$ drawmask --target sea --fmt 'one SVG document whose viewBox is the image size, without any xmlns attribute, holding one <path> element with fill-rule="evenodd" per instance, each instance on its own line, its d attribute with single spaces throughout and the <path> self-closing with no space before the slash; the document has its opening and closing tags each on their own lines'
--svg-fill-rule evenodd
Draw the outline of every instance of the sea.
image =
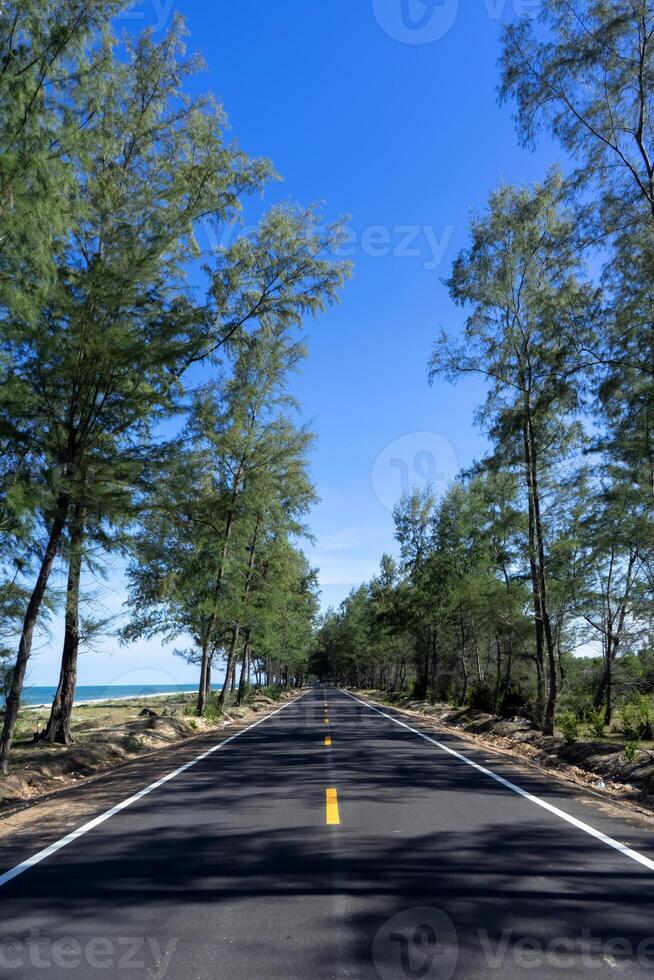
<svg viewBox="0 0 654 980">
<path fill-rule="evenodd" d="M 197 691 L 197 685 L 176 685 L 112 685 L 78 686 L 76 692 L 75 703 L 90 701 L 108 701 L 120 699 L 149 696 L 159 694 L 188 693 Z M 21 705 L 49 705 L 52 701 L 56 692 L 56 686 L 33 686 L 25 687 L 21 695 Z"/>
</svg>

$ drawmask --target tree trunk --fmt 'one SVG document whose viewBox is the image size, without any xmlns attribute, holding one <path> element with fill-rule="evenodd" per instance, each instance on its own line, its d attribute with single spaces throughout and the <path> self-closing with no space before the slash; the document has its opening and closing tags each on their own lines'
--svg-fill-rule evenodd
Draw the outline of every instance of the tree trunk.
<svg viewBox="0 0 654 980">
<path fill-rule="evenodd" d="M 531 442 L 532 486 L 534 497 L 534 510 L 536 537 L 538 552 L 539 588 L 541 599 L 541 611 L 543 623 L 543 631 L 547 656 L 548 680 L 548 691 L 544 721 L 544 733 L 551 736 L 554 732 L 554 721 L 558 692 L 556 647 L 552 631 L 549 611 L 546 572 L 544 538 L 541 515 L 537 459 L 533 433 L 533 429 L 530 425 Z"/>
<path fill-rule="evenodd" d="M 529 526 L 530 566 L 534 604 L 537 671 L 537 699 L 536 710 L 537 720 L 546 735 L 553 734 L 556 703 L 558 691 L 556 668 L 556 652 L 554 646 L 547 602 L 543 529 L 541 515 L 537 457 L 530 410 L 527 406 L 524 428 L 525 467 L 529 500 Z M 546 699 L 545 694 L 546 672 L 549 681 Z"/>
<path fill-rule="evenodd" d="M 19 646 L 10 689 L 6 702 L 6 709 L 2 732 L 0 736 L 0 772 L 4 775 L 8 775 L 9 756 L 20 703 L 20 699 L 33 640 L 33 634 L 61 537 L 67 520 L 71 497 L 66 493 L 60 492 L 58 498 L 49 538 L 42 560 L 38 576 L 26 610 Z"/>
<path fill-rule="evenodd" d="M 477 673 L 478 682 L 480 690 L 485 687 L 485 677 L 482 665 L 478 639 L 473 625 L 472 632 L 475 654 L 475 662 Z"/>
<path fill-rule="evenodd" d="M 68 745 L 74 741 L 70 728 L 77 680 L 77 670 L 79 646 L 79 601 L 86 509 L 82 506 L 76 505 L 72 521 L 65 619 L 65 634 L 59 680 L 47 727 L 40 739 L 45 742 Z"/>
<path fill-rule="evenodd" d="M 494 710 L 497 712 L 500 700 L 500 695 L 502 687 L 502 657 L 501 642 L 499 636 L 495 635 L 496 651 L 496 664 L 495 681 L 494 704 Z"/>
<path fill-rule="evenodd" d="M 215 654 L 215 649 L 212 648 L 209 656 L 206 674 L 205 699 L 208 701 L 211 693 L 212 685 L 212 671 L 213 661 Z"/>
<path fill-rule="evenodd" d="M 224 540 L 213 595 L 214 608 L 209 618 L 204 634 L 204 639 L 202 645 L 202 661 L 198 695 L 197 712 L 198 716 L 203 716 L 209 691 L 210 683 L 211 660 L 213 640 L 213 632 L 217 617 L 215 608 L 221 593 L 230 541 L 235 515 L 235 506 L 243 473 L 241 465 L 236 474 L 232 491 L 230 505 L 225 521 Z"/>
<path fill-rule="evenodd" d="M 436 628 L 432 628 L 431 645 L 431 665 L 430 669 L 431 675 L 430 686 L 431 684 L 432 699 L 435 704 L 438 699 L 437 695 L 438 679 L 438 636 Z"/>
<path fill-rule="evenodd" d="M 602 677 L 594 698 L 594 706 L 597 710 L 605 703 L 605 722 L 607 726 L 611 724 L 612 718 L 612 667 L 617 654 L 618 643 L 613 641 L 611 634 L 612 625 L 609 620 L 608 635 L 606 642 L 607 648 L 605 654 L 604 668 Z"/>
<path fill-rule="evenodd" d="M 463 608 L 459 606 L 460 647 L 459 650 L 464 683 L 461 698 L 461 704 L 465 705 L 469 686 L 469 670 L 465 655 L 466 639 L 465 619 L 464 618 Z"/>
<path fill-rule="evenodd" d="M 203 716 L 206 706 L 210 674 L 210 645 L 207 639 L 202 647 L 202 654 L 201 669 L 196 712 L 199 717 Z"/>
<path fill-rule="evenodd" d="M 257 515 L 249 548 L 249 556 L 246 577 L 243 594 L 243 602 L 245 606 L 251 588 L 257 543 L 261 519 L 259 514 Z M 241 703 L 244 693 L 247 664 L 249 657 L 249 649 L 251 630 L 248 626 L 246 632 L 243 653 L 242 666 L 238 689 L 237 704 Z M 236 678 L 237 662 L 234 655 L 231 682 L 231 692 L 234 692 L 236 685 Z M 238 642 L 238 631 L 235 638 Z M 241 628 L 237 623 L 237 631 Z M 234 652 L 237 647 L 233 646 Z"/>
<path fill-rule="evenodd" d="M 250 642 L 251 631 L 249 627 L 246 631 L 245 638 L 242 662 L 237 701 L 238 706 L 242 703 L 245 693 L 246 685 L 249 681 Z"/>
<path fill-rule="evenodd" d="M 232 677 L 234 664 L 240 631 L 240 623 L 234 623 L 232 630 L 232 637 L 226 668 L 225 679 L 218 700 L 221 707 L 224 706 Z"/>
<path fill-rule="evenodd" d="M 416 698 L 422 699 L 426 698 L 428 683 L 429 653 L 429 647 L 425 642 L 423 636 L 418 639 L 417 660 L 417 670 L 414 691 Z"/>
<path fill-rule="evenodd" d="M 513 661 L 513 640 L 510 633 L 509 635 L 507 653 L 506 668 L 504 678 L 504 688 L 507 692 L 511 686 L 512 681 L 511 680 Z"/>
</svg>

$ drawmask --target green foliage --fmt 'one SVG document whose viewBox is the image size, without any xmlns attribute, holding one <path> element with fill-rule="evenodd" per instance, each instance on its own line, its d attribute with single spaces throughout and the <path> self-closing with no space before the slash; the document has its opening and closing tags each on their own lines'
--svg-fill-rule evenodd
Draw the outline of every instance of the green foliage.
<svg viewBox="0 0 654 980">
<path fill-rule="evenodd" d="M 207 700 L 204 716 L 207 720 L 214 723 L 220 721 L 223 715 L 223 707 L 215 693 L 212 693 Z"/>
<path fill-rule="evenodd" d="M 636 739 L 629 742 L 625 745 L 624 753 L 626 758 L 632 765 L 636 763 L 639 751 L 640 751 L 640 739 Z"/>
<path fill-rule="evenodd" d="M 241 699 L 240 703 L 245 704 L 250 704 L 253 700 L 255 694 L 255 690 L 251 683 L 245 683 L 240 690 Z"/>
<path fill-rule="evenodd" d="M 565 740 L 569 744 L 574 743 L 579 737 L 579 722 L 575 713 L 570 710 L 566 710 L 559 715 L 557 720 L 558 726 Z"/>
<path fill-rule="evenodd" d="M 503 717 L 529 717 L 531 713 L 530 703 L 528 698 L 520 688 L 509 685 L 503 691 L 498 707 L 498 713 Z"/>
<path fill-rule="evenodd" d="M 491 689 L 484 684 L 475 684 L 471 689 L 468 702 L 468 706 L 476 710 L 488 713 L 492 713 L 495 709 L 495 702 L 494 695 Z"/>
<path fill-rule="evenodd" d="M 267 666 L 268 672 L 291 680 L 303 676 L 317 607 L 315 575 L 295 541 L 306 532 L 303 519 L 316 497 L 309 479 L 307 455 L 313 436 L 293 421 L 294 406 L 287 393 L 288 374 L 305 353 L 283 314 L 277 323 L 267 320 L 249 334 L 234 351 L 231 375 L 220 384 L 208 385 L 197 393 L 183 438 L 184 455 L 174 451 L 161 471 L 157 491 L 151 498 L 133 542 L 134 557 L 129 572 L 132 617 L 122 636 L 127 640 L 161 633 L 170 639 L 184 633 L 191 636 L 195 645 L 182 653 L 191 662 L 209 661 L 226 651 L 228 678 L 240 653 L 241 667 L 254 660 Z"/>
<path fill-rule="evenodd" d="M 651 696 L 647 694 L 635 693 L 621 703 L 620 710 L 622 730 L 626 737 L 633 740 L 638 739 L 649 739 L 653 738 L 654 718 L 654 709 Z"/>
<path fill-rule="evenodd" d="M 4 651 L 0 650 L 0 706 L 4 709 L 6 703 L 6 699 L 10 689 L 13 675 L 13 666 L 8 651 Z"/>
<path fill-rule="evenodd" d="M 259 693 L 275 701 L 279 701 L 280 700 L 285 689 L 279 685 L 266 685 L 259 689 Z"/>
<path fill-rule="evenodd" d="M 587 720 L 593 735 L 598 738 L 602 738 L 604 734 L 605 722 L 604 712 L 599 709 L 591 709 L 588 713 Z"/>
<path fill-rule="evenodd" d="M 136 753 L 142 750 L 144 746 L 142 738 L 132 733 L 129 733 L 123 737 L 123 744 L 126 751 L 132 753 Z"/>
</svg>

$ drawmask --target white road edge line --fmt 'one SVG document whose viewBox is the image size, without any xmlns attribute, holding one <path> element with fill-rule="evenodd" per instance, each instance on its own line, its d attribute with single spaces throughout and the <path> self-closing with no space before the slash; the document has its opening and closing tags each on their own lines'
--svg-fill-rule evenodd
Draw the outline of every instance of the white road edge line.
<svg viewBox="0 0 654 980">
<path fill-rule="evenodd" d="M 342 693 L 375 712 L 408 730 L 499 783 L 510 790 L 551 813 L 650 870 L 654 871 L 654 861 L 624 844 L 606 835 L 555 806 L 521 788 L 515 784 L 475 762 L 463 754 L 434 739 L 405 723 L 370 704 L 339 688 Z"/>
<path fill-rule="evenodd" d="M 269 719 L 306 695 L 302 694 L 239 732 L 235 733 L 177 769 L 126 799 L 32 856 L 0 876 L 0 888 L 87 833 L 191 768 L 225 746 Z"/>
</svg>

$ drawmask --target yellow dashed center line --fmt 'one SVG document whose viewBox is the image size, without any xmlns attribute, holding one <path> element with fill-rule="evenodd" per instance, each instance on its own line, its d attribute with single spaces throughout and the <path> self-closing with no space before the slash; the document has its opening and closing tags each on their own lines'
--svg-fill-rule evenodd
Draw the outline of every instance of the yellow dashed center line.
<svg viewBox="0 0 654 980">
<path fill-rule="evenodd" d="M 340 820 L 338 802 L 337 789 L 335 788 L 326 788 L 326 825 L 340 825 Z"/>
</svg>

